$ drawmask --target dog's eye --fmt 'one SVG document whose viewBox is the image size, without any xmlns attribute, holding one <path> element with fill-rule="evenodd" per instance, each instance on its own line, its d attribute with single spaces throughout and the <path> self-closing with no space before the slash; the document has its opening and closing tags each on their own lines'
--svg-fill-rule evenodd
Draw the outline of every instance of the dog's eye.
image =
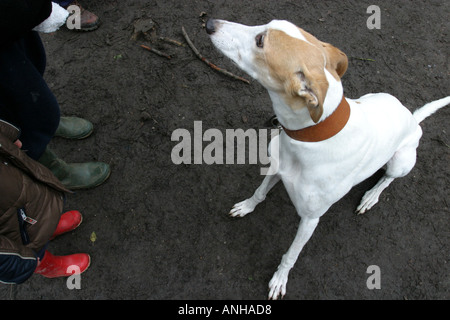
<svg viewBox="0 0 450 320">
<path fill-rule="evenodd" d="M 256 41 L 256 46 L 263 49 L 264 45 L 265 34 L 263 33 L 259 34 L 258 34 L 255 39 Z"/>
</svg>

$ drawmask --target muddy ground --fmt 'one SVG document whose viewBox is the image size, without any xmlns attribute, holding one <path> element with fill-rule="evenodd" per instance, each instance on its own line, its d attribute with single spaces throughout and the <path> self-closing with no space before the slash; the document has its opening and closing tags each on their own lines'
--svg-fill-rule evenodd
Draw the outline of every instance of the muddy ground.
<svg viewBox="0 0 450 320">
<path fill-rule="evenodd" d="M 85 117 L 95 124 L 95 133 L 85 141 L 71 141 L 55 138 L 50 145 L 67 162 L 104 161 L 112 166 L 112 175 L 105 185 L 68 196 L 66 210 L 79 209 L 84 215 L 84 222 L 78 229 L 53 241 L 49 249 L 55 254 L 86 252 L 92 256 L 92 266 L 81 277 L 81 290 L 68 290 L 65 279 L 47 279 L 36 275 L 20 286 L 0 285 L 0 298 L 8 299 L 266 299 L 268 283 L 294 237 L 299 219 L 282 185 L 278 185 L 253 213 L 242 219 L 232 219 L 227 214 L 233 204 L 250 196 L 262 180 L 259 165 L 174 165 L 170 154 L 177 142 L 171 141 L 172 132 L 183 127 L 193 134 L 194 121 L 202 121 L 203 129 L 264 129 L 266 120 L 273 114 L 267 92 L 254 80 L 249 85 L 218 73 L 199 60 L 190 49 L 161 41 L 158 37 L 167 37 L 185 43 L 181 31 L 182 25 L 201 53 L 216 64 L 240 75 L 246 76 L 214 49 L 202 25 L 205 19 L 213 17 L 249 24 L 264 24 L 273 19 L 288 19 L 325 41 L 333 44 L 349 55 L 349 69 L 343 80 L 346 96 L 352 98 L 371 92 L 387 92 L 396 96 L 411 110 L 449 94 L 449 2 L 444 0 L 422 1 L 274 1 L 140 0 L 128 1 L 84 0 L 83 5 L 100 16 L 103 25 L 94 32 L 78 33 L 64 29 L 42 37 L 48 53 L 47 80 L 60 103 L 63 114 Z M 354 211 L 362 196 L 380 178 L 380 173 L 355 187 L 325 215 L 290 273 L 286 300 L 307 299 L 450 299 L 449 256 L 450 150 L 449 127 L 450 111 L 448 107 L 425 121 L 417 164 L 408 176 L 393 183 L 382 195 L 379 203 L 365 215 L 355 216 Z M 381 29 L 369 30 L 365 24 L 370 15 L 365 11 L 373 3 L 381 8 Z M 369 265 L 379 265 L 381 273 L 381 290 L 369 290 L 366 285 Z M 133 38 L 134 28 L 142 20 L 154 23 L 154 31 Z M 172 56 L 170 60 L 140 48 L 141 44 L 151 45 Z M 93 232 L 97 235 L 94 243 L 90 238 Z"/>
</svg>

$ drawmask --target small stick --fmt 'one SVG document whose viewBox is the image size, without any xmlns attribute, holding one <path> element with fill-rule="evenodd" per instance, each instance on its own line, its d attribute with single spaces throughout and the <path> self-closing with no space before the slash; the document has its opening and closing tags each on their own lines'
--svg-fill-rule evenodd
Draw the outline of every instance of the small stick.
<svg viewBox="0 0 450 320">
<path fill-rule="evenodd" d="M 159 37 L 159 40 L 172 44 L 182 47 L 184 47 L 186 46 L 182 43 L 176 40 L 170 38 L 164 37 Z"/>
<path fill-rule="evenodd" d="M 363 58 L 350 56 L 348 57 L 350 58 L 363 61 L 376 62 L 374 59 L 367 58 Z"/>
<path fill-rule="evenodd" d="M 188 44 L 194 52 L 199 59 L 215 70 L 221 73 L 231 77 L 238 80 L 242 81 L 250 85 L 250 81 L 241 77 L 238 76 L 224 69 L 220 68 L 212 63 L 200 54 L 200 53 L 197 49 L 193 44 L 186 32 L 183 26 L 182 28 L 182 32 Z"/>
<path fill-rule="evenodd" d="M 447 146 L 445 147 L 450 148 L 450 146 L 441 139 L 433 138 L 430 140 L 436 141 L 443 145 L 443 146 Z"/>
<path fill-rule="evenodd" d="M 141 47 L 158 55 L 164 57 L 168 59 L 171 59 L 171 56 L 162 52 L 151 47 L 145 45 L 141 45 Z"/>
</svg>

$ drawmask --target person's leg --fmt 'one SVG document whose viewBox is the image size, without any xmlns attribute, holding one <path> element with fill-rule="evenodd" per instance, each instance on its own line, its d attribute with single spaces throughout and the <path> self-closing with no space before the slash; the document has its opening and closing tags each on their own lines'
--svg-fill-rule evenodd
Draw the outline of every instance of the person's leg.
<svg viewBox="0 0 450 320">
<path fill-rule="evenodd" d="M 21 129 L 21 140 L 23 144 L 22 148 L 32 158 L 37 160 L 41 157 L 59 125 L 60 117 L 60 109 L 56 99 L 43 78 L 46 62 L 44 49 L 38 34 L 32 31 L 26 36 L 0 52 L 0 118 L 13 124 Z"/>
<path fill-rule="evenodd" d="M 0 119 L 7 121 L 21 129 L 21 135 L 22 149 L 33 159 L 38 161 L 50 169 L 61 182 L 71 190 L 92 188 L 101 184 L 110 176 L 110 168 L 108 164 L 100 162 L 91 162 L 80 164 L 68 164 L 61 160 L 48 147 L 49 142 L 54 136 L 60 123 L 60 110 L 57 100 L 47 85 L 43 77 L 46 63 L 45 50 L 38 34 L 32 31 L 26 36 L 0 52 Z"/>
<path fill-rule="evenodd" d="M 51 0 L 54 2 L 58 4 L 62 7 L 66 7 L 70 5 L 73 1 L 74 3 L 74 0 Z"/>
</svg>

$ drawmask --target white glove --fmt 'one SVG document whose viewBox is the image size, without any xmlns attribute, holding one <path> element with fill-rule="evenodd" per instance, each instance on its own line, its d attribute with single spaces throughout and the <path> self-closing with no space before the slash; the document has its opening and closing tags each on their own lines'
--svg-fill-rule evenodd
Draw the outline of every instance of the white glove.
<svg viewBox="0 0 450 320">
<path fill-rule="evenodd" d="M 57 31 L 62 25 L 64 25 L 69 15 L 69 12 L 56 3 L 52 2 L 52 11 L 50 16 L 44 21 L 33 29 L 35 31 L 43 33 L 49 33 Z"/>
</svg>

